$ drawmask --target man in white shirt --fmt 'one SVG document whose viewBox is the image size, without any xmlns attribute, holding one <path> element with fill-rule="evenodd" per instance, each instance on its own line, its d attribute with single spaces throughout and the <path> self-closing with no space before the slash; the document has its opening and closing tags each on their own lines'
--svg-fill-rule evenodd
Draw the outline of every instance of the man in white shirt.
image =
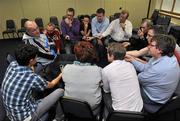
<svg viewBox="0 0 180 121">
<path fill-rule="evenodd" d="M 110 42 L 121 42 L 125 40 L 129 40 L 129 39 L 132 35 L 132 23 L 128 20 L 127 20 L 129 16 L 129 12 L 125 10 L 123 10 L 120 15 L 119 19 L 116 19 L 112 21 L 106 30 L 106 31 L 101 34 L 100 38 L 106 37 L 106 36 L 110 35 L 112 39 L 111 38 Z"/>
<path fill-rule="evenodd" d="M 142 98 L 140 93 L 140 89 L 138 80 L 136 72 L 132 64 L 123 60 L 125 56 L 126 52 L 125 48 L 119 43 L 114 43 L 116 42 L 110 43 L 107 50 L 108 56 L 108 61 L 111 62 L 110 64 L 105 67 L 102 71 L 102 75 L 103 87 L 105 93 L 104 98 L 105 106 L 111 109 L 119 111 L 119 110 L 134 111 L 141 111 L 143 107 L 143 103 Z M 107 113 L 105 108 L 105 115 Z M 111 102 L 111 97 L 112 99 L 112 105 Z M 108 94 L 106 93 L 110 93 L 110 95 Z"/>
</svg>

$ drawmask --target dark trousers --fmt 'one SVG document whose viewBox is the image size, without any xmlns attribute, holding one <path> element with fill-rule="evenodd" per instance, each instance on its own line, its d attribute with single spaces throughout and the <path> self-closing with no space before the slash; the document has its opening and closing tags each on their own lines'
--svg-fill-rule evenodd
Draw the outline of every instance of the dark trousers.
<svg viewBox="0 0 180 121">
<path fill-rule="evenodd" d="M 114 110 L 112 106 L 112 100 L 111 93 L 103 93 L 103 96 L 104 108 L 103 118 L 106 120 L 108 115 L 110 115 L 108 114 Z"/>
<path fill-rule="evenodd" d="M 157 112 L 162 106 L 164 104 L 160 104 L 155 102 L 150 99 L 149 98 L 145 93 L 141 87 L 141 95 L 143 99 L 143 107 L 144 109 L 143 110 L 144 112 L 153 113 Z"/>
</svg>

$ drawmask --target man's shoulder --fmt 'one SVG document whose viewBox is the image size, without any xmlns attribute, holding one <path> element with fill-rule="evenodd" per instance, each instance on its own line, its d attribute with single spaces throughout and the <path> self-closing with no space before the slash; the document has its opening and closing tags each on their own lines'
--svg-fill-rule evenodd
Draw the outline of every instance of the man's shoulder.
<svg viewBox="0 0 180 121">
<path fill-rule="evenodd" d="M 127 19 L 126 22 L 127 24 L 132 25 L 132 22 L 131 21 Z"/>
</svg>

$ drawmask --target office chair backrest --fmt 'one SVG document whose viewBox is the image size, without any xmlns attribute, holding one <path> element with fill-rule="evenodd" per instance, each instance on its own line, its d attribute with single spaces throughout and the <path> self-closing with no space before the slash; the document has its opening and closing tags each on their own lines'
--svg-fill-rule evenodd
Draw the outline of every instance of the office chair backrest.
<svg viewBox="0 0 180 121">
<path fill-rule="evenodd" d="M 44 26 L 42 18 L 38 17 L 34 19 L 36 20 L 35 21 L 38 26 L 40 29 L 44 28 Z"/>
<path fill-rule="evenodd" d="M 159 109 L 156 113 L 157 114 L 164 114 L 164 113 L 176 111 L 178 109 L 180 109 L 180 100 L 179 95 L 175 94 L 174 94 L 168 102 Z"/>
<path fill-rule="evenodd" d="M 159 10 L 155 9 L 153 12 L 152 17 L 151 15 L 151 19 L 154 25 L 156 24 L 156 20 L 157 20 L 159 14 Z"/>
<path fill-rule="evenodd" d="M 60 100 L 62 106 L 63 112 L 64 110 L 65 117 L 71 116 L 76 118 L 83 119 L 94 119 L 93 113 L 91 109 L 89 104 L 86 102 L 78 99 L 74 99 L 65 97 Z"/>
<path fill-rule="evenodd" d="M 21 28 L 24 28 L 24 25 L 27 20 L 28 22 L 28 19 L 26 18 L 22 18 L 21 21 Z"/>
<path fill-rule="evenodd" d="M 55 26 L 59 27 L 59 25 L 58 18 L 55 16 L 51 16 L 50 18 L 50 22 L 54 24 Z"/>
<path fill-rule="evenodd" d="M 90 17 L 91 19 L 91 20 L 97 15 L 94 13 L 93 14 L 92 13 Z"/>
<path fill-rule="evenodd" d="M 171 21 L 171 17 L 169 16 L 165 16 L 163 21 L 163 25 L 165 25 L 169 26 L 169 25 Z"/>
<path fill-rule="evenodd" d="M 119 13 L 114 13 L 114 19 L 118 19 L 121 13 L 117 12 Z"/>
<path fill-rule="evenodd" d="M 143 113 L 139 112 L 129 111 L 114 111 L 110 113 L 107 118 L 107 121 L 143 121 L 144 120 L 144 116 Z"/>
<path fill-rule="evenodd" d="M 16 29 L 14 20 L 8 19 L 10 20 L 6 20 L 6 29 L 9 30 L 14 29 L 15 30 Z"/>
</svg>

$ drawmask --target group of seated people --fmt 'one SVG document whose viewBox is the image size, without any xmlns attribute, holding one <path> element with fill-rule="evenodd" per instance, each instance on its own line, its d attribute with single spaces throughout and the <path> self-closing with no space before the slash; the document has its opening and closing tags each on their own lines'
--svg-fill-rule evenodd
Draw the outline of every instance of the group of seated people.
<svg viewBox="0 0 180 121">
<path fill-rule="evenodd" d="M 63 96 L 83 100 L 88 102 L 94 114 L 97 115 L 103 109 L 103 117 L 105 121 L 110 110 L 143 112 L 154 113 L 160 109 L 172 96 L 176 89 L 180 78 L 180 70 L 178 61 L 179 47 L 176 43 L 175 39 L 171 36 L 163 34 L 159 34 L 150 24 L 148 20 L 143 21 L 138 32 L 139 42 L 142 46 L 138 50 L 126 51 L 129 46 L 122 42 L 129 40 L 132 35 L 132 23 L 127 19 L 129 15 L 128 11 L 123 10 L 119 18 L 113 21 L 109 25 L 109 20 L 105 17 L 105 13 L 104 9 L 100 8 L 96 11 L 97 15 L 92 19 L 90 27 L 89 18 L 85 15 L 83 20 L 84 26 L 83 28 L 77 19 L 73 17 L 75 12 L 73 8 L 68 8 L 66 12 L 67 15 L 61 23 L 61 31 L 55 28 L 54 24 L 49 23 L 46 30 L 44 30 L 44 34 L 41 34 L 37 25 L 34 21 L 27 21 L 25 24 L 26 32 L 23 37 L 25 44 L 18 46 L 15 52 L 15 61 L 11 62 L 7 69 L 1 88 L 3 102 L 8 118 L 14 121 L 28 121 L 47 120 L 48 114 L 48 110 L 54 105 L 56 105 L 55 116 L 55 121 L 59 121 L 63 118 L 63 113 L 58 99 Z M 60 54 L 61 56 L 61 46 L 62 44 L 60 36 L 61 32 L 65 40 L 64 43 L 67 57 L 73 52 L 75 55 L 75 59 L 72 64 L 68 64 L 58 72 L 57 77 L 51 80 L 47 80 L 42 77 L 37 72 L 38 67 L 36 63 L 41 63 L 43 67 L 53 63 Z M 39 100 L 35 100 L 33 96 L 33 91 L 43 91 L 49 88 L 53 88 L 60 83 L 64 83 L 64 87 L 55 89 L 50 94 Z M 101 51 L 106 51 L 109 64 L 102 68 L 103 67 L 96 66 L 102 53 Z M 147 61 L 137 58 L 148 55 Z"/>
</svg>

